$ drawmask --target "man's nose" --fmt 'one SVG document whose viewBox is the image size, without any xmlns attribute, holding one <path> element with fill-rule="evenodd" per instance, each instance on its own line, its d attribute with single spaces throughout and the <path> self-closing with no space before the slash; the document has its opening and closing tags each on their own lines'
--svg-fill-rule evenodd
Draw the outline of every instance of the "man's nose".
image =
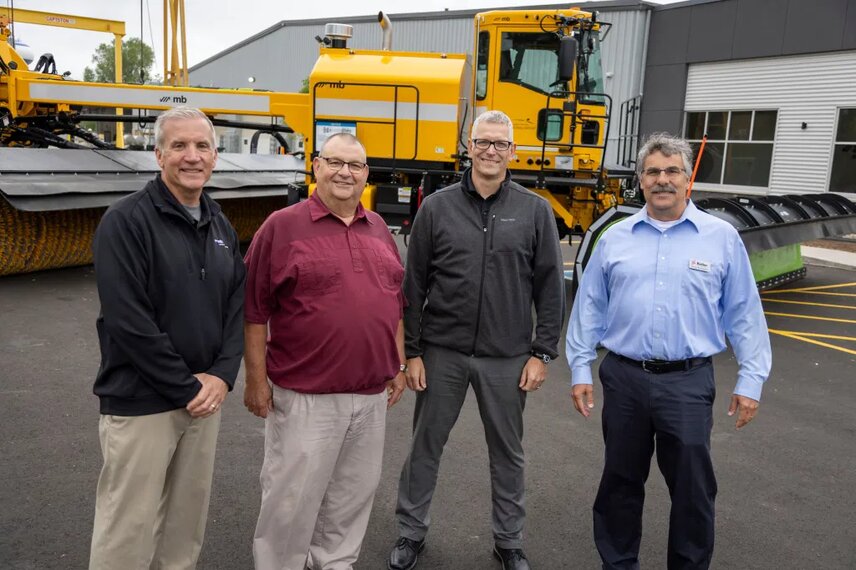
<svg viewBox="0 0 856 570">
<path fill-rule="evenodd" d="M 195 161 L 201 158 L 201 154 L 198 148 L 194 145 L 187 145 L 184 158 L 189 161 Z"/>
</svg>

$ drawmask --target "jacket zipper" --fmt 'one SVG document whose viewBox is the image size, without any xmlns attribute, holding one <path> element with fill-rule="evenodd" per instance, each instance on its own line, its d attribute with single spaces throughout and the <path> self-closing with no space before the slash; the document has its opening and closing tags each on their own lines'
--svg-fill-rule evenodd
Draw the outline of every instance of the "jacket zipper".
<svg viewBox="0 0 856 570">
<path fill-rule="evenodd" d="M 475 356 L 475 351 L 480 327 L 483 296 L 485 275 L 486 271 L 486 263 L 488 247 L 488 225 L 487 216 L 479 212 L 482 220 L 483 234 L 483 246 L 481 270 L 479 293 L 477 306 L 476 323 L 473 339 L 471 356 Z M 490 232 L 491 236 L 491 248 L 492 246 L 492 232 Z"/>
</svg>

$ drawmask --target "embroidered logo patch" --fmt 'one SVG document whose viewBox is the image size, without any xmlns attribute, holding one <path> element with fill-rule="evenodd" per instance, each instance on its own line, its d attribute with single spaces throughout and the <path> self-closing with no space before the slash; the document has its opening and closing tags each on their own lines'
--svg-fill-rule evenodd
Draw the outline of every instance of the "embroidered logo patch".
<svg viewBox="0 0 856 570">
<path fill-rule="evenodd" d="M 229 249 L 229 247 L 223 240 L 218 238 L 214 238 L 213 242 L 214 240 L 215 245 Z"/>
</svg>

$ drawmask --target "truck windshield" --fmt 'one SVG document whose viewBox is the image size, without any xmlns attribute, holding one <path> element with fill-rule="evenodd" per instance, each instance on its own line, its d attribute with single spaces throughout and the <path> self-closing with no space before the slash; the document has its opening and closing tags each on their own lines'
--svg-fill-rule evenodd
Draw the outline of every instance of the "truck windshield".
<svg viewBox="0 0 856 570">
<path fill-rule="evenodd" d="M 499 81 L 515 83 L 542 93 L 547 93 L 563 87 L 554 84 L 558 76 L 558 63 L 559 37 L 552 33 L 503 32 L 501 38 Z"/>
</svg>

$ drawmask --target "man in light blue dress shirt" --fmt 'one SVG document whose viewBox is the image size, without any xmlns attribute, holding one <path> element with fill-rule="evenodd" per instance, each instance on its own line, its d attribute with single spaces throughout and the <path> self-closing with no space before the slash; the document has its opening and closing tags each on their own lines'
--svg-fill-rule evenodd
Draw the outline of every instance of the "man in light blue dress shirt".
<svg viewBox="0 0 856 570">
<path fill-rule="evenodd" d="M 595 542 L 605 569 L 637 569 L 645 486 L 654 450 L 672 500 L 667 562 L 669 569 L 708 569 L 714 546 L 714 504 L 717 487 L 710 455 L 710 438 L 715 387 L 711 357 L 726 349 L 725 336 L 730 340 L 740 368 L 727 414 L 737 415 L 736 429 L 744 427 L 756 414 L 763 385 L 771 367 L 771 349 L 765 319 L 746 250 L 736 230 L 726 222 L 698 210 L 687 198 L 692 155 L 688 142 L 661 132 L 650 137 L 638 154 L 637 168 L 647 207 L 607 229 L 600 238 L 580 282 L 568 327 L 566 351 L 572 375 L 572 396 L 575 409 L 587 418 L 595 404 L 591 368 L 599 344 L 609 351 L 598 369 L 604 396 L 602 420 L 606 461 L 593 510 Z"/>
</svg>

